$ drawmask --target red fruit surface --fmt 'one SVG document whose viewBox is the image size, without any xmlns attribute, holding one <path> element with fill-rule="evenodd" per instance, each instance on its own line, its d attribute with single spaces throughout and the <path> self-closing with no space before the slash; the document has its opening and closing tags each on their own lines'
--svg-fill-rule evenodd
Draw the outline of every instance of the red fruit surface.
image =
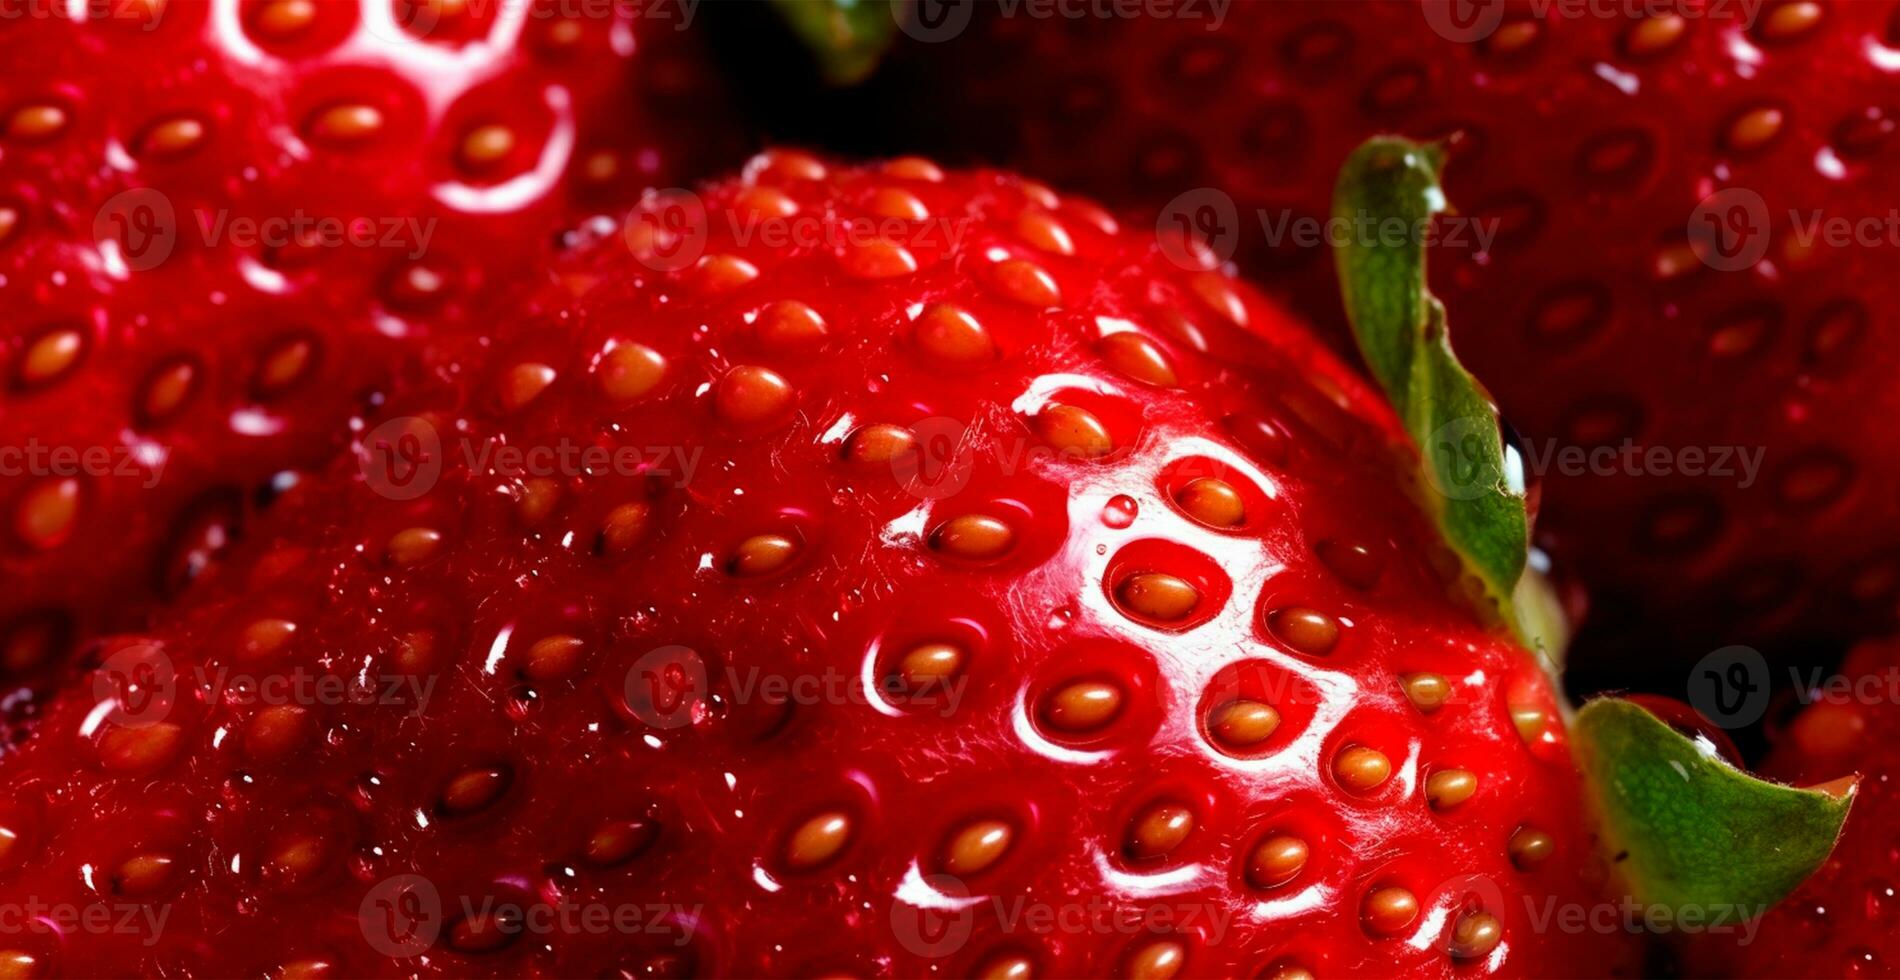
<svg viewBox="0 0 1900 980">
<path fill-rule="evenodd" d="M 1424 138 L 1463 133 L 1446 175 L 1449 198 L 1466 216 L 1497 224 L 1495 242 L 1477 253 L 1472 226 L 1435 251 L 1434 288 L 1447 302 L 1456 347 L 1526 437 L 1531 467 L 1544 481 L 1543 540 L 1593 587 L 1604 622 L 1638 627 L 1643 660 L 1654 661 L 1654 640 L 1695 624 L 1720 623 L 1726 637 L 1751 642 L 1864 633 L 1891 621 L 1900 595 L 1900 457 L 1893 434 L 1900 352 L 1881 325 L 1899 302 L 1891 175 L 1900 161 L 1894 114 L 1900 97 L 1900 6 L 1878 0 L 1670 5 L 1235 2 L 1213 31 L 1214 4 L 1168 6 L 1184 15 L 1093 17 L 981 15 L 955 39 L 902 44 L 887 80 L 905 88 L 888 98 L 931 126 L 912 142 L 931 146 L 936 131 L 1061 184 L 1152 211 L 1198 188 L 1218 188 L 1238 202 L 1238 229 L 1225 234 L 1247 267 L 1323 325 L 1340 319 L 1328 248 L 1262 230 L 1329 214 L 1333 175 L 1353 146 L 1379 131 Z M 1736 261 L 1699 262 L 1688 236 L 1710 216 L 1741 222 Z M 1859 237 L 1853 242 L 1808 237 L 1816 215 Z M 1162 218 L 1198 215 L 1202 192 Z M 1745 468 L 1735 450 L 1760 456 Z"/>
<path fill-rule="evenodd" d="M 1711 937 L 1698 948 L 1698 967 L 1731 975 L 1755 977 L 1881 977 L 1900 972 L 1900 941 L 1893 926 L 1900 912 L 1900 852 L 1894 845 L 1894 828 L 1900 817 L 1900 654 L 1900 644 L 1883 639 L 1859 644 L 1836 674 L 1816 672 L 1801 697 L 1805 705 L 1777 736 L 1775 748 L 1761 768 L 1765 775 L 1796 785 L 1814 785 L 1859 776 L 1858 791 L 1840 843 L 1816 875 L 1763 918 L 1757 934 Z"/>
<path fill-rule="evenodd" d="M 71 21 L 67 4 L 18 4 L 0 22 L 0 393 L 0 669 L 14 680 L 54 660 L 92 628 L 137 626 L 150 598 L 176 595 L 222 551 L 273 474 L 318 464 L 347 443 L 346 421 L 385 394 L 418 339 L 502 316 L 551 252 L 561 230 L 647 181 L 674 182 L 699 152 L 726 137 L 709 115 L 689 134 L 676 118 L 707 96 L 679 32 L 623 3 L 574 9 L 552 4 L 138 1 L 84 5 L 91 18 Z"/>
<path fill-rule="evenodd" d="M 433 349 L 434 384 L 383 405 L 360 453 L 286 495 L 258 534 L 159 631 L 101 645 L 95 671 L 49 707 L 40 735 L 5 762 L 1 888 L 64 909 L 152 902 L 171 911 L 163 933 L 9 935 L 18 953 L 59 972 L 345 975 L 1302 975 L 1629 974 L 1631 937 L 1541 926 L 1549 912 L 1593 907 L 1597 877 L 1566 737 L 1540 667 L 1448 596 L 1436 536 L 1401 490 L 1410 450 L 1385 404 L 1297 323 L 1221 272 L 1180 270 L 1147 235 L 1122 233 L 1094 205 L 999 172 L 947 173 L 917 158 L 850 169 L 780 152 L 696 196 L 657 198 L 568 267 L 544 315 Z M 370 698 L 319 697 L 324 680 L 365 685 Z"/>
</svg>

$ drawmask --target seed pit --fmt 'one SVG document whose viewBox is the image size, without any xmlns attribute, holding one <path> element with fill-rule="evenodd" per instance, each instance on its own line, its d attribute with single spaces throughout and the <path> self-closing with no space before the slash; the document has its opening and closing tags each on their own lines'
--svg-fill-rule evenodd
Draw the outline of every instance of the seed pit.
<svg viewBox="0 0 1900 980">
<path fill-rule="evenodd" d="M 1220 753 L 1238 758 L 1260 758 L 1283 749 L 1307 727 L 1321 698 L 1309 681 L 1267 660 L 1248 660 L 1226 666 L 1215 674 L 1201 694 L 1198 711 L 1204 738 Z"/>
<path fill-rule="evenodd" d="M 1209 621 L 1221 611 L 1231 596 L 1232 582 L 1210 557 L 1179 543 L 1158 539 L 1145 539 L 1125 545 L 1109 562 L 1104 585 L 1115 608 L 1129 619 L 1151 628 L 1172 632 L 1186 631 Z"/>
<path fill-rule="evenodd" d="M 1159 489 L 1178 511 L 1201 526 L 1224 532 L 1256 530 L 1277 509 L 1273 500 L 1254 478 L 1237 467 L 1203 456 L 1189 456 L 1172 461 L 1162 469 L 1158 482 Z"/>
</svg>

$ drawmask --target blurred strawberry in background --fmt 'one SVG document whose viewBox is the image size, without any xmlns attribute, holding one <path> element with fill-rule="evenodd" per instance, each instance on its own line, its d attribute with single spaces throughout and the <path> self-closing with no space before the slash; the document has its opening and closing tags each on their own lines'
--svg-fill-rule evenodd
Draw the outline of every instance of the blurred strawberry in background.
<svg viewBox="0 0 1900 980">
<path fill-rule="evenodd" d="M 679 5 L 296 0 L 127 2 L 67 8 L 49 3 L 0 20 L 0 432 L 0 576 L 0 677 L 31 680 L 93 629 L 137 625 L 153 597 L 175 596 L 206 572 L 253 511 L 348 441 L 352 414 L 388 395 L 417 339 L 506 317 L 570 225 L 733 156 L 742 148 Z"/>
<path fill-rule="evenodd" d="M 1140 4 L 1105 16 L 1085 6 L 931 3 L 899 4 L 906 17 L 877 73 L 802 118 L 788 92 L 762 116 L 833 140 L 864 119 L 888 119 L 890 143 L 999 160 L 1200 234 L 1320 323 L 1340 323 L 1326 227 L 1333 174 L 1352 146 L 1380 131 L 1456 139 L 1446 187 L 1461 218 L 1442 225 L 1433 285 L 1449 307 L 1453 342 L 1521 431 L 1530 471 L 1543 481 L 1542 541 L 1590 587 L 1595 613 L 1575 659 L 1584 687 L 1627 682 L 1629 667 L 1655 667 L 1678 685 L 1681 667 L 1722 643 L 1745 642 L 1798 654 L 1891 623 L 1900 594 L 1900 473 L 1890 419 L 1900 408 L 1900 351 L 1881 327 L 1900 269 L 1888 180 L 1900 156 L 1900 5 L 1876 1 L 1603 5 L 1424 1 Z"/>
</svg>

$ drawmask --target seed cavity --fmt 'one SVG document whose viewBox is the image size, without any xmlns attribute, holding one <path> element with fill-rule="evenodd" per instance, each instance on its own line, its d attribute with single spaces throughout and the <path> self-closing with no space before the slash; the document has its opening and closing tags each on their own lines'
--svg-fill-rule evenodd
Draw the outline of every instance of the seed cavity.
<svg viewBox="0 0 1900 980">
<path fill-rule="evenodd" d="M 1275 732 L 1281 723 L 1281 715 L 1273 706 L 1257 701 L 1241 699 L 1227 702 L 1215 708 L 1208 716 L 1208 727 L 1215 740 L 1230 750 L 1245 751 L 1263 742 Z"/>
<path fill-rule="evenodd" d="M 1434 810 L 1443 811 L 1455 808 L 1470 798 L 1478 788 L 1478 780 L 1471 771 L 1460 769 L 1449 769 L 1435 772 L 1428 777 L 1425 790 L 1428 803 Z"/>
<path fill-rule="evenodd" d="M 1193 831 L 1195 824 L 1194 815 L 1190 809 L 1177 803 L 1163 802 L 1150 806 L 1135 817 L 1129 829 L 1124 848 L 1129 857 L 1139 860 L 1152 860 L 1162 858 L 1180 846 Z"/>
<path fill-rule="evenodd" d="M 1241 526 L 1246 520 L 1245 503 L 1240 493 L 1230 484 L 1217 478 L 1198 478 L 1181 486 L 1174 494 L 1175 503 L 1190 517 L 1207 526 L 1226 529 Z"/>
<path fill-rule="evenodd" d="M 990 561 L 1002 558 L 1013 548 L 1015 541 L 1014 530 L 1002 520 L 982 514 L 965 514 L 943 522 L 930 535 L 929 544 L 932 549 L 951 557 L 973 562 Z"/>
<path fill-rule="evenodd" d="M 795 830 L 786 844 L 784 858 L 786 865 L 795 870 L 809 870 L 830 862 L 838 856 L 849 841 L 854 828 L 848 815 L 840 811 L 828 811 L 809 818 Z"/>
<path fill-rule="evenodd" d="M 1286 607 L 1274 610 L 1267 616 L 1267 624 L 1272 634 L 1297 652 L 1315 656 L 1325 655 L 1333 650 L 1340 636 L 1340 626 L 1337 620 L 1328 614 L 1304 607 Z"/>
<path fill-rule="evenodd" d="M 1107 681 L 1083 680 L 1069 683 L 1055 690 L 1042 705 L 1042 719 L 1048 727 L 1072 735 L 1081 735 L 1095 732 L 1107 726 L 1119 716 L 1125 699 L 1121 688 Z"/>
<path fill-rule="evenodd" d="M 1185 579 L 1165 573 L 1143 572 L 1130 575 L 1123 579 L 1116 589 L 1116 598 L 1125 610 L 1137 617 L 1156 623 L 1173 624 L 1186 619 L 1194 612 L 1201 598 L 1199 591 Z"/>
<path fill-rule="evenodd" d="M 1304 840 L 1291 835 L 1277 834 L 1265 838 L 1250 851 L 1246 867 L 1246 878 L 1254 888 L 1271 889 L 1285 884 L 1296 878 L 1304 868 L 1310 856 L 1309 847 Z"/>
<path fill-rule="evenodd" d="M 1108 454 L 1115 449 L 1113 439 L 1106 426 L 1092 413 L 1076 406 L 1056 404 L 1045 408 L 1036 416 L 1036 428 L 1041 439 L 1064 455 L 1084 459 L 1094 459 Z"/>
<path fill-rule="evenodd" d="M 1401 933 L 1415 921 L 1419 913 L 1419 904 L 1413 893 L 1401 887 L 1389 886 L 1376 889 L 1368 894 L 1363 904 L 1361 912 L 1362 922 L 1367 930 L 1377 936 L 1391 936 Z"/>
<path fill-rule="evenodd" d="M 1388 756 L 1378 750 L 1359 745 L 1348 745 L 1335 756 L 1333 768 L 1334 775 L 1339 784 L 1350 792 L 1362 795 L 1376 790 L 1387 781 L 1392 772 L 1392 766 Z"/>
<path fill-rule="evenodd" d="M 954 833 L 946 843 L 941 860 L 942 871 L 957 877 L 966 877 L 988 870 L 1001 859 L 1013 844 L 1014 830 L 1008 823 L 994 819 L 983 819 L 968 823 Z"/>
</svg>

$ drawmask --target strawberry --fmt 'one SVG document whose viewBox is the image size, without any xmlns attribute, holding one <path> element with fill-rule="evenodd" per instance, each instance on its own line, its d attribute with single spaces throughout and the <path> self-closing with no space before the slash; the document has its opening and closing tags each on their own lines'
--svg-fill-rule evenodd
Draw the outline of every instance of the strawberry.
<svg viewBox="0 0 1900 980">
<path fill-rule="evenodd" d="M 1767 775 L 1796 783 L 1821 784 L 1858 778 L 1861 799 L 1836 851 L 1807 884 L 1761 921 L 1758 930 L 1739 941 L 1705 943 L 1696 952 L 1696 967 L 1733 975 L 1770 977 L 1891 976 L 1900 968 L 1900 946 L 1890 925 L 1900 903 L 1900 856 L 1894 849 L 1892 830 L 1896 817 L 1895 782 L 1900 773 L 1900 647 L 1891 639 L 1865 642 L 1857 646 L 1836 674 L 1818 674 L 1801 697 L 1806 704 L 1776 736 L 1775 747 L 1761 768 Z"/>
<path fill-rule="evenodd" d="M 918 157 L 854 168 L 778 151 L 697 195 L 656 195 L 557 273 L 560 287 L 535 314 L 429 344 L 427 379 L 378 407 L 356 453 L 288 491 L 256 535 L 157 629 L 96 646 L 90 675 L 49 704 L 39 736 L 1 764 L 0 888 L 53 926 L 0 934 L 0 960 L 23 972 L 320 975 L 1561 975 L 1633 973 L 1633 936 L 1550 926 L 1549 913 L 1594 908 L 1601 878 L 1559 709 L 1540 665 L 1451 591 L 1445 546 L 1404 489 L 1416 458 L 1392 409 L 1295 321 L 1220 270 L 1181 270 L 1150 237 L 1124 233 L 1095 204 L 998 171 L 948 172 Z"/>
<path fill-rule="evenodd" d="M 0 577 L 0 669 L 15 680 L 55 662 L 90 629 L 138 626 L 151 598 L 174 596 L 211 566 L 251 509 L 345 444 L 348 420 L 384 396 L 401 377 L 402 352 L 432 333 L 462 331 L 505 313 L 564 229 L 642 180 L 665 182 L 724 137 L 711 122 L 685 138 L 671 120 L 701 94 L 674 26 L 623 3 L 577 11 L 551 4 L 145 1 L 84 6 L 28 5 L 0 19 L 0 303 Z"/>
<path fill-rule="evenodd" d="M 943 137 L 1122 204 L 1210 225 L 1270 287 L 1322 324 L 1337 324 L 1337 297 L 1316 222 L 1328 216 L 1329 175 L 1355 144 L 1383 130 L 1429 139 L 1461 133 L 1446 176 L 1449 195 L 1474 222 L 1442 247 L 1435 289 L 1448 305 L 1457 348 L 1525 436 L 1529 464 L 1544 481 L 1544 541 L 1594 589 L 1602 642 L 1639 641 L 1617 667 L 1656 662 L 1654 641 L 1711 623 L 1749 642 L 1849 636 L 1883 628 L 1900 606 L 1900 528 L 1890 505 L 1900 487 L 1891 433 L 1897 349 L 1876 328 L 1880 311 L 1895 307 L 1891 205 L 1900 9 L 1891 3 L 1814 0 L 1666 5 L 1423 2 L 1119 5 L 1114 16 L 1077 16 L 1032 3 L 1000 8 L 923 4 L 892 57 L 870 99 L 923 124 L 890 138 L 902 146 L 933 146 Z M 1205 187 L 1237 202 L 1232 225 L 1220 222 Z M 1475 247 L 1487 222 L 1496 239 Z"/>
</svg>

